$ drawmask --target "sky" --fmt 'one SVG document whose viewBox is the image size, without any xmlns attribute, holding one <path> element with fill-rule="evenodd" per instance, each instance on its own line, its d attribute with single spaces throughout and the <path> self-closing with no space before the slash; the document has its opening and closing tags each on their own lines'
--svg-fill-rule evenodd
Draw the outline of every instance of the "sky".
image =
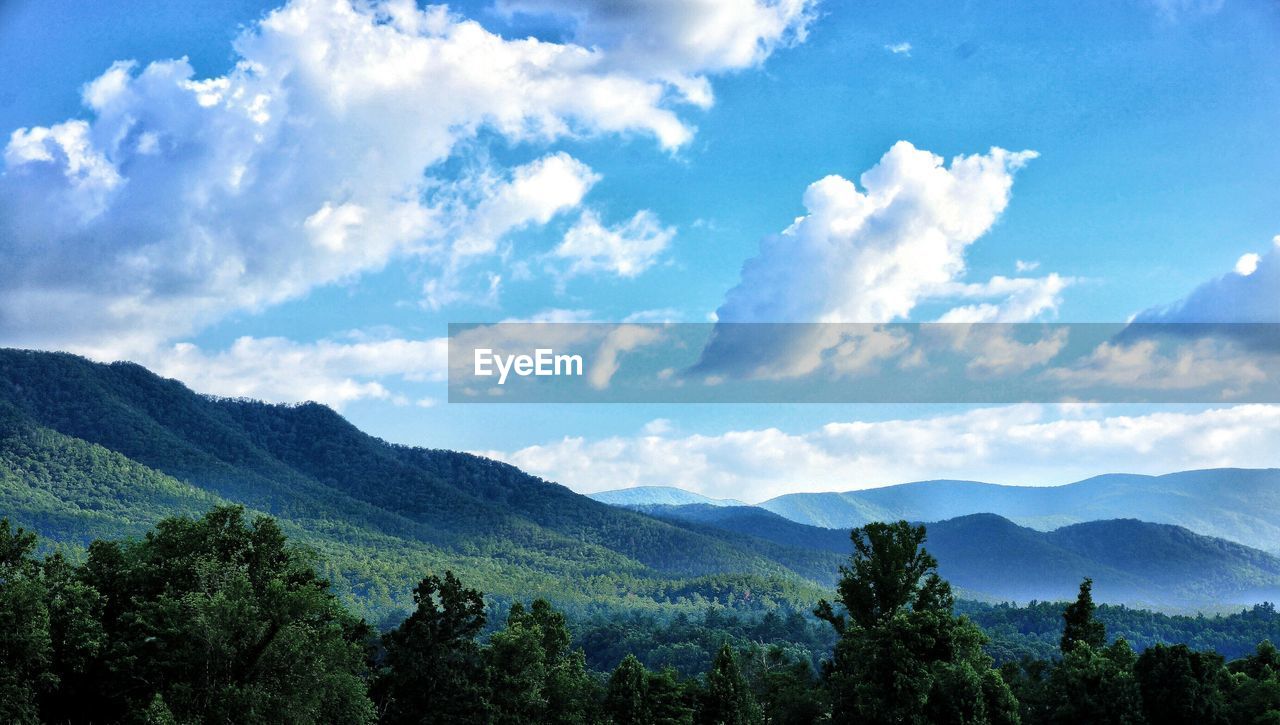
<svg viewBox="0 0 1280 725">
<path fill-rule="evenodd" d="M 469 405 L 446 402 L 444 337 L 448 323 L 502 321 L 1183 321 L 1280 322 L 1280 6 L 1261 0 L 1090 2 L 1035 7 L 983 2 L 487 0 L 446 6 L 332 1 L 93 4 L 57 0 L 9 0 L 1 5 L 0 80 L 0 344 L 135 361 L 204 393 L 330 404 L 364 430 L 399 443 L 483 452 L 584 492 L 636 485 L 669 485 L 752 501 L 799 490 L 845 490 L 935 477 L 1046 485 L 1113 471 L 1159 473 L 1201 466 L 1280 466 L 1280 409 L 1266 405 L 885 405 L 789 404 Z"/>
</svg>

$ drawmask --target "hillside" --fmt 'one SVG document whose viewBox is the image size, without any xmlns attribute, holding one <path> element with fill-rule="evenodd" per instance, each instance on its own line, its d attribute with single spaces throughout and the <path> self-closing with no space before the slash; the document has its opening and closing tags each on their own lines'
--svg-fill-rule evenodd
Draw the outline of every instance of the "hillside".
<svg viewBox="0 0 1280 725">
<path fill-rule="evenodd" d="M 975 513 L 994 513 L 1022 525 L 1045 531 L 1070 524 L 1101 520 L 1131 518 L 1183 527 L 1200 534 L 1221 538 L 1268 551 L 1280 551 L 1280 469 L 1210 469 L 1157 476 L 1108 474 L 1065 485 L 1045 487 L 1009 486 L 967 481 L 940 480 L 911 483 L 840 493 L 787 494 L 758 504 L 763 508 L 800 523 L 831 528 L 846 528 L 877 520 L 939 521 Z"/>
<path fill-rule="evenodd" d="M 457 452 L 392 445 L 363 433 L 330 409 L 314 404 L 288 406 L 206 397 L 131 364 L 100 365 L 72 355 L 0 349 L 0 511 L 52 541 L 78 547 L 91 539 L 137 535 L 166 515 L 199 513 L 219 503 L 236 503 L 277 516 L 290 535 L 312 549 L 334 587 L 375 621 L 391 621 L 403 613 L 411 586 L 424 574 L 452 568 L 499 601 L 542 594 L 567 607 L 648 607 L 675 602 L 696 610 L 711 600 L 749 609 L 780 602 L 805 611 L 832 581 L 849 550 L 846 531 L 798 524 L 762 508 L 707 504 L 615 508 L 498 462 Z M 1273 599 L 1280 571 L 1275 558 L 1230 542 L 1136 521 L 1102 521 L 1039 531 L 997 516 L 965 516 L 930 524 L 930 547 L 940 559 L 943 572 L 962 592 L 993 600 L 1069 597 L 1082 576 L 1095 577 L 1100 599 L 1177 607 Z M 1035 513 L 1021 492 L 1054 493 L 1046 489 L 1013 489 L 961 482 L 936 482 L 860 494 L 851 500 L 869 516 L 920 520 L 983 503 L 984 496 L 1027 517 Z M 1095 503 L 1125 499 L 1131 476 L 1075 484 Z M 822 511 L 851 493 L 792 499 Z M 938 493 L 969 492 L 949 502 Z"/>
<path fill-rule="evenodd" d="M 566 604 L 619 601 L 735 601 L 750 596 L 755 604 L 779 599 L 809 602 L 819 591 L 816 579 L 832 580 L 837 557 L 711 529 L 698 531 L 599 503 L 506 465 L 467 454 L 392 445 L 362 433 L 330 409 L 314 404 L 287 406 L 205 397 L 129 363 L 103 365 L 65 354 L 0 349 L 0 511 L 52 540 L 79 546 L 94 537 L 137 534 L 166 514 L 199 512 L 219 502 L 235 502 L 279 517 L 288 531 L 316 551 L 339 590 L 361 602 L 374 617 L 399 616 L 413 584 L 425 573 L 452 567 L 498 598 L 544 594 Z"/>
<path fill-rule="evenodd" d="M 975 514 L 928 524 L 927 548 L 939 561 L 940 573 L 968 595 L 1003 601 L 1059 600 L 1070 597 L 1084 576 L 1095 579 L 1095 596 L 1101 601 L 1173 608 L 1233 605 L 1275 600 L 1280 594 L 1280 558 L 1233 542 L 1199 535 L 1180 527 L 1129 520 L 1095 521 L 1042 532 L 991 514 Z M 787 546 L 835 552 L 850 551 L 847 531 L 802 525 L 758 508 L 692 505 L 640 507 L 654 516 L 675 522 L 757 536 Z"/>
</svg>

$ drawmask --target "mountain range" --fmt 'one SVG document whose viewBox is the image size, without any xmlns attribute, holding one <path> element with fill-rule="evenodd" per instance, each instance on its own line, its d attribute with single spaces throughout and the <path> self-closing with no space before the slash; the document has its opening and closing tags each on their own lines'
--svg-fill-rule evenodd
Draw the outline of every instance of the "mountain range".
<svg viewBox="0 0 1280 725">
<path fill-rule="evenodd" d="M 929 521 L 929 544 L 944 572 L 967 596 L 991 600 L 1069 597 L 1081 577 L 1093 576 L 1100 599 L 1175 608 L 1205 607 L 1270 598 L 1280 589 L 1280 566 L 1270 554 L 1178 527 L 1133 521 L 1058 522 L 1054 517 L 1108 511 L 1103 503 L 1135 500 L 1134 481 L 1187 481 L 1178 477 L 1105 477 L 1087 482 L 1097 493 L 1083 498 L 1081 513 L 1058 508 L 1044 514 L 1013 494 L 980 484 L 906 486 L 887 493 L 858 492 L 853 500 L 879 506 L 827 528 L 800 523 L 762 508 L 652 491 L 632 491 L 628 506 L 607 505 L 499 462 L 464 453 L 391 444 L 363 433 L 331 409 L 317 404 L 285 405 L 203 396 L 132 363 L 99 364 L 69 354 L 0 349 L 0 514 L 42 535 L 45 547 L 78 548 L 93 539 L 140 535 L 165 516 L 197 514 L 229 502 L 277 517 L 289 536 L 314 552 L 320 571 L 355 608 L 375 622 L 397 622 L 410 603 L 410 591 L 423 575 L 451 569 L 498 601 L 543 595 L 568 608 L 704 607 L 714 601 L 732 607 L 809 609 L 819 596 L 826 596 L 850 550 L 845 526 L 878 518 Z M 1274 471 L 1239 471 L 1215 480 L 1207 471 L 1181 475 L 1214 479 L 1218 496 L 1204 513 L 1217 522 L 1236 500 L 1263 493 Z M 1023 508 L 965 512 L 985 500 L 977 493 L 1010 495 Z M 1241 510 L 1240 521 L 1266 521 L 1267 498 Z M 954 489 L 975 493 L 958 503 L 928 492 Z M 793 511 L 821 509 L 803 497 L 787 499 Z M 661 494 L 662 504 L 633 503 Z"/>
<path fill-rule="evenodd" d="M 827 528 L 852 528 L 873 521 L 907 520 L 925 522 L 940 521 L 978 513 L 993 513 L 1029 528 L 1048 531 L 1072 524 L 1111 519 L 1133 519 L 1180 526 L 1203 535 L 1216 537 L 1280 554 L 1280 469 L 1245 469 L 1223 468 L 1181 472 L 1164 475 L 1106 474 L 1073 483 L 1054 486 L 1019 486 L 955 480 L 932 480 L 843 492 L 787 494 L 761 502 L 756 506 L 798 523 Z M 638 492 L 653 491 L 649 498 L 635 493 L 624 501 L 619 491 L 596 494 L 598 500 L 617 500 L 633 506 L 673 504 L 680 496 L 662 489 L 631 489 Z"/>
<path fill-rule="evenodd" d="M 998 515 L 983 512 L 927 524 L 926 549 L 939 560 L 939 573 L 969 597 L 1005 601 L 1056 600 L 1071 598 L 1084 576 L 1095 579 L 1094 593 L 1100 600 L 1160 607 L 1195 607 L 1211 601 L 1224 606 L 1276 600 L 1280 593 L 1280 557 L 1233 542 L 1197 534 L 1182 527 L 1124 519 L 1079 523 L 1045 532 L 1019 525 Z M 823 528 L 797 523 L 757 507 L 717 507 L 696 504 L 679 506 L 640 506 L 635 509 L 666 520 L 687 522 L 763 538 L 781 545 L 842 553 L 851 550 L 848 530 Z"/>
<path fill-rule="evenodd" d="M 664 486 L 640 486 L 624 489 L 617 489 L 588 495 L 591 499 L 616 506 L 651 505 L 692 505 L 697 504 L 721 507 L 748 506 L 744 502 L 733 499 L 714 499 L 676 487 Z"/>
</svg>

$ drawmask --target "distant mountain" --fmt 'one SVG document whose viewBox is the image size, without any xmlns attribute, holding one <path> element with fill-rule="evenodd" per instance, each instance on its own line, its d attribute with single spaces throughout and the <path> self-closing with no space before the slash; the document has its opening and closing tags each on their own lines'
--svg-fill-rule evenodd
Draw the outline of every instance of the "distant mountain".
<svg viewBox="0 0 1280 725">
<path fill-rule="evenodd" d="M 847 528 L 878 520 L 938 521 L 976 513 L 992 513 L 1033 528 L 1045 531 L 1070 524 L 1101 520 L 1129 518 L 1181 526 L 1197 533 L 1222 538 L 1269 551 L 1280 551 L 1280 469 L 1209 469 L 1156 476 L 1109 474 L 1066 485 L 1046 487 L 1009 486 L 967 481 L 941 480 L 912 483 L 840 493 L 787 494 L 761 503 L 760 507 L 800 523 L 831 528 Z"/>
<path fill-rule="evenodd" d="M 749 602 L 758 607 L 783 599 L 807 607 L 834 578 L 839 556 L 710 528 L 696 530 L 597 502 L 505 464 L 463 453 L 393 445 L 363 433 L 330 409 L 316 404 L 291 406 L 206 397 L 130 363 L 98 364 L 73 355 L 0 349 L 0 514 L 56 543 L 83 545 L 93 538 L 137 535 L 166 515 L 199 513 L 218 503 L 239 503 L 279 518 L 289 534 L 321 555 L 327 577 L 368 615 L 393 617 L 410 603 L 411 588 L 424 574 L 451 569 L 496 598 L 547 596 L 566 606 L 637 601 Z"/>
<path fill-rule="evenodd" d="M 783 546 L 826 551 L 847 556 L 851 550 L 849 529 L 834 529 L 811 526 L 795 522 L 761 508 L 749 506 L 716 506 L 705 504 L 682 505 L 641 505 L 627 507 L 664 520 L 707 526 L 739 534 L 754 536 Z"/>
<path fill-rule="evenodd" d="M 639 506 L 658 505 L 675 506 L 695 504 L 701 504 L 713 506 L 747 506 L 744 502 L 732 499 L 714 499 L 676 487 L 662 486 L 641 486 L 629 488 L 613 490 L 589 494 L 590 498 L 603 503 L 616 506 Z"/>
<path fill-rule="evenodd" d="M 989 599 L 1021 601 L 1070 599 L 1083 577 L 1095 579 L 1095 596 L 1101 601 L 1177 608 L 1251 603 L 1280 597 L 1280 557 L 1225 540 L 1199 535 L 1177 526 L 1129 520 L 1112 520 L 1075 524 L 1044 533 L 991 514 L 975 514 L 927 524 L 927 548 L 940 561 L 939 572 L 964 593 Z M 782 545 L 848 554 L 851 550 L 848 531 L 815 527 L 793 522 L 757 507 L 645 506 L 649 515 L 688 525 L 707 526 L 761 537 Z"/>
</svg>

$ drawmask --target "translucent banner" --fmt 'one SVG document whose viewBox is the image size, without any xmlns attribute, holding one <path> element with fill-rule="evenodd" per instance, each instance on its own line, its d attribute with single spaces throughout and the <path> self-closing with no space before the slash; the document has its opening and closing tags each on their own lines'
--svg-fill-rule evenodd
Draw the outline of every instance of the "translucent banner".
<svg viewBox="0 0 1280 725">
<path fill-rule="evenodd" d="M 1136 403 L 1280 402 L 1280 324 L 942 323 L 846 324 L 834 323 L 476 323 L 449 325 L 448 399 L 452 403 L 1057 403 L 1065 402 Z"/>
</svg>

